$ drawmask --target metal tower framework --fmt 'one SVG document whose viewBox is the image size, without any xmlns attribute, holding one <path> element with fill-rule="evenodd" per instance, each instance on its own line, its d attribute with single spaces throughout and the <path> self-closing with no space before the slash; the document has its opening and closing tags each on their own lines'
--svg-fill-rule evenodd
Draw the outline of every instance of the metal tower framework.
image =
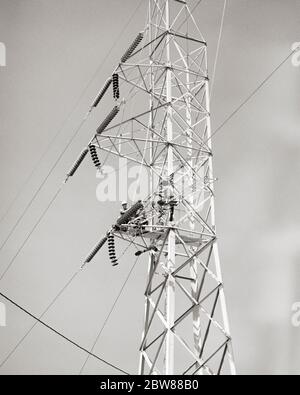
<svg viewBox="0 0 300 395">
<path fill-rule="evenodd" d="M 134 246 L 139 254 L 149 254 L 149 261 L 145 294 L 145 319 L 140 351 L 139 374 L 235 374 L 235 368 L 221 272 L 215 225 L 214 178 L 212 164 L 212 155 L 207 45 L 199 29 L 187 2 L 180 0 L 149 0 L 148 19 L 145 30 L 139 34 L 96 99 L 95 108 L 112 83 L 115 106 L 102 124 L 89 144 L 93 151 L 92 155 L 99 166 L 95 151 L 105 153 L 106 158 L 113 156 L 122 157 L 148 171 L 150 178 L 150 193 L 142 202 L 136 203 L 99 244 L 87 259 L 86 263 L 91 260 L 108 239 L 114 264 L 116 263 L 113 238 L 116 237 Z"/>
</svg>

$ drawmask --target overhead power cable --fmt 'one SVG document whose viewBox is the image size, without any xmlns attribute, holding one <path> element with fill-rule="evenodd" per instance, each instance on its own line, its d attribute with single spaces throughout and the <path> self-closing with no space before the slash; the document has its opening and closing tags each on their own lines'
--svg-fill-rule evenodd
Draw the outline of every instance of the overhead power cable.
<svg viewBox="0 0 300 395">
<path fill-rule="evenodd" d="M 238 106 L 236 110 L 231 113 L 225 120 L 212 134 L 205 142 L 205 143 L 212 139 L 240 110 L 255 96 L 258 92 L 273 76 L 291 57 L 294 54 L 299 51 L 300 47 L 300 46 L 299 46 L 289 53 L 289 55 L 271 72 L 255 90 Z M 14 257 L 12 262 L 10 262 L 9 267 L 11 266 L 16 257 Z M 7 269 L 0 279 L 1 280 L 8 269 Z M 22 247 L 18 252 L 17 255 L 21 252 Z M 27 240 L 25 241 L 28 241 L 28 237 Z"/>
<path fill-rule="evenodd" d="M 53 205 L 56 200 L 60 194 L 63 188 L 61 187 L 60 187 L 57 192 L 56 192 L 44 211 L 43 211 L 31 230 L 26 237 L 24 241 L 9 262 L 6 268 L 0 277 L 0 282 L 4 278 L 7 273 L 11 268 L 18 257 L 22 251 L 29 241 L 31 237 L 36 230 L 37 228 L 42 222 L 49 210 Z M 127 164 L 118 167 L 116 170 L 117 171 L 127 166 Z M 108 175 L 111 173 L 107 173 Z"/>
<path fill-rule="evenodd" d="M 219 34 L 218 39 L 216 52 L 213 70 L 211 88 L 210 90 L 211 94 L 211 98 L 213 93 L 215 80 L 216 75 L 217 67 L 219 56 L 221 44 L 221 40 L 222 40 L 224 24 L 226 11 L 227 5 L 227 0 L 224 0 L 224 4 L 223 9 L 221 21 Z"/>
<path fill-rule="evenodd" d="M 72 137 L 71 137 L 61 153 L 55 162 L 38 188 L 18 219 L 9 233 L 1 245 L 0 250 L 1 251 L 7 243 L 18 226 L 21 222 L 36 199 L 42 189 L 55 169 L 65 153 L 71 144 L 77 136 L 82 126 L 85 121 L 85 119 L 84 119 L 76 130 Z"/>
<path fill-rule="evenodd" d="M 104 58 L 103 62 L 99 66 L 91 79 L 84 90 L 79 99 L 64 122 L 62 126 L 54 137 L 50 142 L 45 151 L 41 157 L 15 197 L 12 201 L 7 210 L 1 218 L 0 223 L 4 220 L 18 199 L 21 195 L 23 191 L 30 181 L 35 172 L 55 141 L 62 132 L 65 125 L 69 120 L 77 108 L 82 98 L 90 86 L 93 82 L 105 63 L 122 36 L 124 32 L 130 24 L 136 14 L 141 6 L 144 0 L 141 0 L 126 24 L 120 33 L 110 49 Z M 87 119 L 90 111 L 85 117 L 61 153 L 35 193 L 29 202 L 11 230 L 6 238 L 0 247 L 0 252 L 8 241 L 14 232 L 17 227 L 20 223 L 35 200 L 41 190 L 56 167 L 64 154 L 78 134 Z"/>
<path fill-rule="evenodd" d="M 297 48 L 290 52 L 288 56 L 267 76 L 258 86 L 230 115 L 215 129 L 211 135 L 204 143 L 206 143 L 210 140 L 218 133 L 219 133 L 230 120 L 235 117 L 240 110 L 245 107 L 245 106 L 260 90 L 276 73 L 294 54 L 300 50 L 300 44 Z"/>
<path fill-rule="evenodd" d="M 251 99 L 272 77 L 288 60 L 291 56 L 299 50 L 299 47 L 298 47 L 288 55 L 288 57 L 284 59 L 284 61 L 280 63 L 280 65 L 276 68 L 272 72 L 257 88 L 253 91 L 247 99 L 243 101 L 239 107 L 218 127 L 212 134 L 210 138 L 208 140 L 210 139 L 218 133 L 226 124 L 228 122 L 248 103 Z M 40 317 L 39 320 L 41 319 Z M 26 334 L 25 337 L 27 336 Z"/>
<path fill-rule="evenodd" d="M 0 368 L 2 368 L 8 360 L 16 351 L 19 347 L 32 331 L 35 328 L 38 323 L 45 315 L 48 312 L 58 299 L 74 280 L 77 276 L 81 270 L 77 270 L 79 271 L 75 272 L 65 285 L 62 288 L 59 292 L 51 302 L 37 319 L 33 325 L 29 328 L 23 336 L 13 348 L 0 364 Z"/>
<path fill-rule="evenodd" d="M 42 319 L 48 312 L 60 297 L 71 284 L 79 274 L 80 273 L 86 268 L 86 264 L 85 266 L 80 266 L 77 270 L 69 279 L 56 295 L 43 311 L 39 317 L 38 316 L 38 320 L 42 320 Z M 36 321 L 27 331 L 24 335 L 14 347 L 7 356 L 0 364 L 0 369 L 15 352 L 35 327 L 37 325 L 38 321 Z"/>
<path fill-rule="evenodd" d="M 89 357 L 92 357 L 98 360 L 104 364 L 126 375 L 130 375 L 128 372 L 100 357 L 92 352 L 91 352 L 59 331 L 42 320 L 20 305 L 4 294 L 0 292 L 0 296 L 20 310 L 24 313 L 32 318 L 36 321 L 35 325 L 38 323 L 45 327 L 49 330 L 65 340 L 77 348 L 83 351 L 88 354 Z M 4 363 L 2 363 L 1 366 L 2 367 Z"/>
<path fill-rule="evenodd" d="M 0 280 L 1 281 L 12 266 L 19 255 L 31 237 L 34 232 L 40 224 L 46 215 L 50 208 L 54 203 L 58 197 L 62 190 L 61 186 L 56 193 L 54 195 L 50 202 L 42 213 L 29 233 L 23 242 L 9 262 L 6 268 L 1 275 Z"/>
<path fill-rule="evenodd" d="M 121 288 L 109 312 L 92 346 L 90 350 L 89 356 L 88 354 L 83 365 L 82 366 L 79 374 L 82 374 L 85 367 L 97 344 L 111 316 L 114 311 L 119 300 L 130 278 L 133 271 L 137 264 L 138 260 L 139 259 L 136 259 Z"/>
<path fill-rule="evenodd" d="M 80 267 L 70 278 L 67 282 L 61 289 L 57 295 L 55 296 L 51 302 L 44 310 L 38 318 L 38 320 L 42 320 L 42 319 L 56 302 L 59 298 L 81 272 L 86 268 L 87 264 L 88 263 L 85 264 L 80 266 Z M 14 347 L 7 356 L 0 364 L 0 368 L 6 363 L 11 356 L 15 353 L 18 348 L 23 342 L 35 327 L 37 325 L 38 321 L 36 321 L 27 331 L 24 335 Z M 135 266 L 136 265 L 134 265 L 129 275 L 130 277 L 130 275 L 133 270 Z M 17 255 L 14 258 L 14 259 L 10 265 L 11 266 Z M 22 247 L 19 251 L 20 253 L 21 249 L 25 246 L 22 246 Z M 29 236 L 26 241 L 28 241 L 28 240 L 30 236 Z M 7 272 L 9 268 L 7 268 L 6 271 Z M 125 287 L 126 283 L 125 283 L 123 288 Z M 43 215 L 48 211 L 46 210 L 44 214 Z M 55 200 L 55 196 L 53 200 Z M 2 277 L 4 276 L 3 274 Z M 127 279 L 126 282 L 128 281 Z"/>
</svg>

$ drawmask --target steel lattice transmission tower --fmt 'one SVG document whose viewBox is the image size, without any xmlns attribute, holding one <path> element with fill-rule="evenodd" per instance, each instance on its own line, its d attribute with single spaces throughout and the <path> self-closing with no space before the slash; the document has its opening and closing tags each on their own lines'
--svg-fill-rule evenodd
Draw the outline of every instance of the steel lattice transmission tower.
<svg viewBox="0 0 300 395">
<path fill-rule="evenodd" d="M 139 34 L 102 90 L 94 104 L 95 108 L 112 83 L 115 106 L 98 129 L 89 146 L 96 165 L 101 165 L 95 150 L 105 152 L 107 156 L 122 157 L 148 171 L 150 178 L 150 194 L 142 201 L 134 204 L 100 242 L 85 261 L 90 261 L 108 240 L 112 262 L 117 263 L 114 247 L 114 236 L 135 246 L 139 254 L 149 254 L 149 263 L 145 294 L 145 318 L 140 353 L 140 374 L 235 374 L 235 368 L 222 279 L 215 226 L 214 180 L 212 165 L 212 157 L 207 46 L 187 3 L 181 0 L 149 0 L 148 20 L 145 30 Z"/>
</svg>

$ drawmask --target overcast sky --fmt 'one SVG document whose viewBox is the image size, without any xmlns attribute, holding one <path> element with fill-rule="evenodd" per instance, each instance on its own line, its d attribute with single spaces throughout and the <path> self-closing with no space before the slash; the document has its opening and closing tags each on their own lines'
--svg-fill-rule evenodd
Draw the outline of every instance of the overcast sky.
<svg viewBox="0 0 300 395">
<path fill-rule="evenodd" d="M 289 60 L 256 96 L 214 139 L 215 173 L 219 180 L 216 188 L 217 222 L 221 256 L 238 371 L 242 373 L 300 373 L 300 328 L 291 326 L 292 305 L 300 300 L 299 278 L 300 274 L 300 209 L 299 165 L 300 136 L 300 69 Z M 145 24 L 147 1 L 141 6 L 128 27 L 111 51 L 111 47 L 136 8 L 140 0 L 0 0 L 0 39 L 7 47 L 7 66 L 0 68 L 0 127 L 1 181 L 0 216 L 4 212 L 63 123 L 63 133 L 58 138 L 0 228 L 0 241 L 4 239 L 80 122 L 97 91 L 110 74 L 128 45 Z M 75 179 L 67 186 L 1 283 L 0 289 L 36 314 L 41 312 L 80 265 L 83 258 L 111 223 L 119 208 L 119 203 L 101 203 L 96 200 L 97 179 L 93 167 L 86 163 Z M 229 0 L 212 104 L 213 129 L 217 127 L 241 102 L 287 55 L 295 42 L 300 42 L 300 0 Z M 105 250 L 90 267 L 78 277 L 46 316 L 46 321 L 86 347 L 90 347 L 133 262 L 130 254 L 116 270 L 112 270 Z M 133 373 L 137 372 L 143 313 L 143 295 L 146 267 L 140 264 L 136 269 L 116 310 L 95 349 L 96 353 Z M 86 355 L 41 326 L 37 326 L 3 367 L 0 372 L 28 374 L 53 373 L 78 374 Z M 104 106 L 81 131 L 46 184 L 33 206 L 1 253 L 0 268 L 2 272 L 61 183 L 67 170 L 90 138 L 92 132 L 108 110 Z M 210 48 L 210 66 L 212 70 L 224 0 L 204 0 L 195 15 Z M 0 362 L 4 358 L 32 324 L 32 320 L 7 304 L 7 328 L 0 328 Z M 115 372 L 91 358 L 84 373 L 106 374 Z M 68 122 L 64 122 L 99 65 L 100 69 L 94 81 L 81 98 L 80 103 Z"/>
</svg>

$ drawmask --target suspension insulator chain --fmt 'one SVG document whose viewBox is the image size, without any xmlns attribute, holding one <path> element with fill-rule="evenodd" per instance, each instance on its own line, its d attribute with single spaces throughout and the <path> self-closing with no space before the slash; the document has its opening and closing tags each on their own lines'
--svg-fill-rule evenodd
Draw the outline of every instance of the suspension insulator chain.
<svg viewBox="0 0 300 395">
<path fill-rule="evenodd" d="M 120 97 L 119 78 L 119 76 L 116 72 L 112 77 L 113 81 L 113 98 L 116 100 L 118 100 Z"/>
<path fill-rule="evenodd" d="M 85 260 L 85 264 L 90 263 L 96 255 L 104 245 L 109 237 L 106 236 L 96 245 L 92 251 Z"/>
<path fill-rule="evenodd" d="M 137 212 L 144 207 L 141 201 L 141 200 L 136 203 L 121 216 L 117 221 L 117 226 L 119 226 L 128 223 L 132 217 L 134 217 Z"/>
<path fill-rule="evenodd" d="M 143 32 L 140 32 L 133 42 L 132 44 L 125 53 L 121 59 L 121 63 L 125 63 L 131 56 L 135 50 L 141 42 L 142 41 L 144 36 Z"/>
<path fill-rule="evenodd" d="M 93 103 L 91 107 L 92 108 L 96 108 L 101 100 L 102 99 L 109 88 L 112 82 L 112 78 L 109 78 L 106 82 L 103 87 L 98 94 Z"/>
<path fill-rule="evenodd" d="M 112 121 L 116 116 L 118 113 L 120 109 L 120 107 L 119 106 L 115 106 L 111 112 L 108 115 L 102 123 L 98 128 L 96 133 L 99 135 L 104 132 L 104 131 L 107 127 Z"/>
<path fill-rule="evenodd" d="M 90 150 L 86 148 L 86 149 L 82 151 L 80 155 L 76 161 L 73 165 L 68 174 L 67 173 L 67 177 L 66 182 L 68 178 L 74 176 L 74 175 L 84 160 L 89 151 Z"/>
<path fill-rule="evenodd" d="M 95 166 L 99 171 L 101 167 L 101 163 L 100 160 L 98 156 L 97 150 L 95 144 L 94 146 L 93 144 L 89 146 L 90 154 L 93 162 Z"/>
<path fill-rule="evenodd" d="M 118 265 L 118 261 L 116 255 L 115 243 L 115 239 L 113 234 L 109 234 L 108 239 L 108 243 L 109 257 L 111 261 L 113 266 L 117 266 Z"/>
</svg>

